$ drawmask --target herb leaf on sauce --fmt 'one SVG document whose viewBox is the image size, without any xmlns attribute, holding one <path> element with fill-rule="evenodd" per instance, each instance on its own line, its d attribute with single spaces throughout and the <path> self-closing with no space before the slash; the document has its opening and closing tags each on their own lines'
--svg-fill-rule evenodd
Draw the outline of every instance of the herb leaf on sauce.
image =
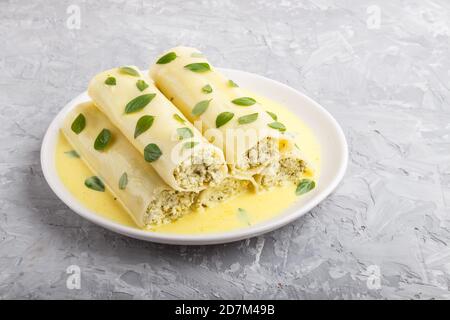
<svg viewBox="0 0 450 320">
<path fill-rule="evenodd" d="M 74 150 L 70 150 L 63 153 L 72 158 L 80 158 L 80 155 Z"/>
<path fill-rule="evenodd" d="M 244 223 L 250 226 L 251 224 L 249 220 L 248 214 L 246 210 L 242 208 L 238 208 L 237 214 L 237 218 Z"/>
<path fill-rule="evenodd" d="M 308 179 L 302 179 L 298 184 L 295 192 L 297 196 L 304 194 L 315 188 L 315 181 Z"/>
</svg>

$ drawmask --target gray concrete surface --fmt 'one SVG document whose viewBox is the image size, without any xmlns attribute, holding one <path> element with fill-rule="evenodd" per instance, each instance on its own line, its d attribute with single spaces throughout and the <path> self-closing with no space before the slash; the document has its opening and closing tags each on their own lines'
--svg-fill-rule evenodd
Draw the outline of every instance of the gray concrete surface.
<svg viewBox="0 0 450 320">
<path fill-rule="evenodd" d="M 0 298 L 135 298 L 288 298 L 292 299 L 335 298 L 382 298 L 449 299 L 450 279 L 450 2 L 444 0 L 426 1 L 291 1 L 287 0 L 231 1 L 0 1 L 0 122 Z M 166 246 L 129 239 L 87 222 L 69 210 L 51 191 L 44 180 L 39 161 L 39 150 L 44 133 L 52 118 L 69 99 L 85 89 L 88 81 L 98 70 L 130 63 L 146 68 L 150 58 L 165 49 L 179 44 L 200 47 L 216 65 L 254 72 L 280 81 L 302 91 L 324 105 L 343 126 L 350 145 L 350 164 L 344 181 L 331 196 L 301 219 L 279 230 L 247 241 L 207 247 Z M 81 289 L 68 289 L 66 269 L 71 265 L 80 266 Z M 81 18 L 78 30 L 76 18 L 77 7 Z"/>
</svg>

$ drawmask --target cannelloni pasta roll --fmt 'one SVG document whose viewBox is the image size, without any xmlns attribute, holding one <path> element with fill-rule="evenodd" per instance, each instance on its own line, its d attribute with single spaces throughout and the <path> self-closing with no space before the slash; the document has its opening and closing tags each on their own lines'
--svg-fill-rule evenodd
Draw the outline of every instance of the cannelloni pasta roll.
<svg viewBox="0 0 450 320">
<path fill-rule="evenodd" d="M 88 93 L 96 105 L 139 151 L 147 162 L 153 166 L 156 171 L 168 185 L 179 191 L 193 191 L 198 192 L 210 186 L 218 185 L 227 174 L 227 168 L 222 150 L 209 143 L 202 135 L 164 95 L 156 88 L 151 79 L 144 75 L 135 67 L 121 67 L 102 72 L 94 77 L 89 84 Z"/>
<path fill-rule="evenodd" d="M 277 121 L 253 98 L 246 95 L 232 80 L 225 77 L 211 66 L 199 51 L 193 48 L 183 47 L 176 47 L 167 52 L 151 67 L 150 74 L 158 88 L 176 105 L 192 123 L 201 122 L 203 135 L 217 146 L 223 149 L 227 162 L 230 167 L 232 176 L 243 179 L 253 179 L 253 175 L 260 173 L 267 167 L 278 163 L 280 153 L 284 152 L 285 147 L 291 149 L 291 142 L 282 135 L 285 129 L 283 124 Z"/>
<path fill-rule="evenodd" d="M 161 224 L 177 218 L 187 212 L 198 195 L 193 192 L 176 191 L 166 184 L 151 166 L 147 164 L 142 156 L 112 123 L 109 119 L 96 108 L 92 102 L 87 102 L 79 105 L 68 115 L 61 130 L 69 142 L 96 176 L 86 180 L 86 184 L 93 183 L 102 186 L 106 185 L 109 189 L 130 215 L 139 227 Z"/>
</svg>

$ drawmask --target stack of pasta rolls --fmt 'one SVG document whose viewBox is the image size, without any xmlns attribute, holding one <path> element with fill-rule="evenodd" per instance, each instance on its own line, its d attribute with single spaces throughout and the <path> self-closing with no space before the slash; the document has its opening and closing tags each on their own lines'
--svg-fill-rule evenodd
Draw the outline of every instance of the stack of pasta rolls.
<svg viewBox="0 0 450 320">
<path fill-rule="evenodd" d="M 75 107 L 66 118 L 62 131 L 69 142 L 96 176 L 85 183 L 104 184 L 123 206 L 140 228 L 149 227 L 172 221 L 194 210 L 214 206 L 246 192 L 256 192 L 299 180 L 306 166 L 306 162 L 283 124 L 259 102 L 246 94 L 236 83 L 216 70 L 197 49 L 185 47 L 176 47 L 162 54 L 150 68 L 149 74 L 145 74 L 134 66 L 120 67 L 101 72 L 90 81 L 88 93 L 92 100 Z"/>
</svg>

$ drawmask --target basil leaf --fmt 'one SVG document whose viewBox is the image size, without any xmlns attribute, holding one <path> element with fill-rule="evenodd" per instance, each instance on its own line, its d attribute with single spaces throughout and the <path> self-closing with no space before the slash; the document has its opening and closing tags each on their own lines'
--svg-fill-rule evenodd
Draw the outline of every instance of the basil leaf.
<svg viewBox="0 0 450 320">
<path fill-rule="evenodd" d="M 87 178 L 84 183 L 86 187 L 87 187 L 93 190 L 103 192 L 105 191 L 105 186 L 101 180 L 97 176 L 93 176 L 88 178 Z"/>
<path fill-rule="evenodd" d="M 185 121 L 181 116 L 177 114 L 173 114 L 173 117 L 174 119 L 182 124 L 186 123 L 185 122 Z"/>
<path fill-rule="evenodd" d="M 212 99 L 208 100 L 205 100 L 201 101 L 195 105 L 191 112 L 193 116 L 198 116 L 204 113 L 208 107 Z"/>
<path fill-rule="evenodd" d="M 247 211 L 246 210 L 242 208 L 238 208 L 237 217 L 240 220 L 244 223 L 248 225 L 250 225 L 250 223 Z"/>
<path fill-rule="evenodd" d="M 114 86 L 116 85 L 116 78 L 111 76 L 109 76 L 105 81 L 104 83 L 107 85 Z"/>
<path fill-rule="evenodd" d="M 75 119 L 72 124 L 71 126 L 71 130 L 75 133 L 78 134 L 85 128 L 86 124 L 86 119 L 85 117 L 81 112 Z"/>
<path fill-rule="evenodd" d="M 144 150 L 144 159 L 148 162 L 153 162 L 159 159 L 162 154 L 162 152 L 159 147 L 155 144 L 153 143 L 151 143 L 147 145 Z"/>
<path fill-rule="evenodd" d="M 223 112 L 219 114 L 216 119 L 216 128 L 218 128 L 224 125 L 228 122 L 234 117 L 234 113 L 228 112 Z"/>
<path fill-rule="evenodd" d="M 165 55 L 158 59 L 156 63 L 159 64 L 166 64 L 172 61 L 177 58 L 177 57 L 175 52 L 170 52 L 166 54 Z"/>
<path fill-rule="evenodd" d="M 265 112 L 270 115 L 274 121 L 277 121 L 277 115 L 275 113 L 268 111 Z"/>
<path fill-rule="evenodd" d="M 228 79 L 228 86 L 233 87 L 239 87 L 234 81 L 230 79 L 229 81 Z"/>
<path fill-rule="evenodd" d="M 151 102 L 151 100 L 157 95 L 153 93 L 151 94 L 147 94 L 141 95 L 135 98 L 128 103 L 125 108 L 125 113 L 132 113 L 140 110 L 144 108 L 147 104 Z"/>
<path fill-rule="evenodd" d="M 191 149 L 192 148 L 198 144 L 200 143 L 195 141 L 189 141 L 191 142 L 187 142 L 183 144 L 183 148 L 187 149 Z"/>
<path fill-rule="evenodd" d="M 194 72 L 201 73 L 206 72 L 211 70 L 210 65 L 207 63 L 193 63 L 185 66 L 183 67 L 189 70 Z"/>
<path fill-rule="evenodd" d="M 134 138 L 136 138 L 141 134 L 148 130 L 152 125 L 154 120 L 154 117 L 150 115 L 144 115 L 137 121 L 134 134 Z"/>
<path fill-rule="evenodd" d="M 280 131 L 281 132 L 287 131 L 286 130 L 286 129 L 285 125 L 280 122 L 276 121 L 275 122 L 269 123 L 268 126 L 272 128 Z"/>
<path fill-rule="evenodd" d="M 238 123 L 241 124 L 246 124 L 251 123 L 257 120 L 258 116 L 258 113 L 254 113 L 252 114 L 246 115 L 238 118 Z"/>
<path fill-rule="evenodd" d="M 111 139 L 111 132 L 107 129 L 103 129 L 99 134 L 96 139 L 94 143 L 94 149 L 99 151 L 104 150 L 110 141 Z"/>
<path fill-rule="evenodd" d="M 191 55 L 191 57 L 201 58 L 205 56 L 201 53 L 199 52 L 193 52 Z"/>
<path fill-rule="evenodd" d="M 232 104 L 233 103 L 237 105 L 244 106 L 250 106 L 256 103 L 256 100 L 250 97 L 242 97 L 240 98 L 239 98 L 232 100 Z"/>
<path fill-rule="evenodd" d="M 179 139 L 179 140 L 188 139 L 186 138 L 191 138 L 193 137 L 193 133 L 191 129 L 186 127 L 182 128 L 178 128 L 176 129 Z"/>
<path fill-rule="evenodd" d="M 140 76 L 139 72 L 135 69 L 131 67 L 125 66 L 121 67 L 120 66 L 119 71 L 120 73 L 129 75 L 134 76 Z"/>
<path fill-rule="evenodd" d="M 295 192 L 297 196 L 304 194 L 315 188 L 315 183 L 313 180 L 307 179 L 302 179 L 298 184 Z"/>
<path fill-rule="evenodd" d="M 120 190 L 124 190 L 126 187 L 128 183 L 128 177 L 126 172 L 124 172 L 121 176 L 119 180 L 119 188 Z"/>
<path fill-rule="evenodd" d="M 136 86 L 141 92 L 145 90 L 145 89 L 149 87 L 149 85 L 143 80 L 141 79 L 136 82 Z"/>
<path fill-rule="evenodd" d="M 75 150 L 72 150 L 64 152 L 66 155 L 72 158 L 80 158 L 80 156 Z"/>
<path fill-rule="evenodd" d="M 212 87 L 208 84 L 203 87 L 202 88 L 202 92 L 206 94 L 208 94 L 212 92 L 213 91 Z"/>
</svg>

